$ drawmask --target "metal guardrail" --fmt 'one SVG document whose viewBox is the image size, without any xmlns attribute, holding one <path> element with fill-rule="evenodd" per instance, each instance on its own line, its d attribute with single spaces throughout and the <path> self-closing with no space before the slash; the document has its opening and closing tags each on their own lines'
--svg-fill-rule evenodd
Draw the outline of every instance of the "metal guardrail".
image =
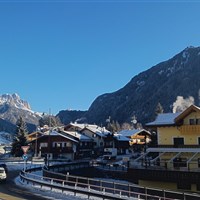
<svg viewBox="0 0 200 200">
<path fill-rule="evenodd" d="M 34 185 L 38 184 L 41 188 L 46 187 L 50 188 L 50 190 L 57 189 L 61 191 L 62 193 L 68 191 L 72 192 L 76 196 L 77 193 L 87 195 L 89 200 L 90 196 L 95 196 L 104 199 L 129 199 L 152 200 L 175 200 L 173 199 L 182 200 L 200 200 L 200 195 L 196 194 L 183 193 L 171 191 L 155 189 L 137 186 L 137 185 L 118 183 L 112 182 L 93 179 L 75 176 L 68 175 L 61 175 L 65 177 L 65 179 L 52 178 L 48 177 L 40 176 L 30 173 L 31 172 L 37 169 L 29 169 L 20 173 L 20 177 L 23 182 L 31 183 Z M 48 171 L 48 173 L 53 173 L 55 177 L 56 174 L 60 175 L 62 174 L 57 173 Z M 42 168 L 37 168 L 38 170 Z"/>
<path fill-rule="evenodd" d="M 100 188 L 100 187 L 95 185 L 92 188 L 91 185 L 90 185 L 82 183 L 81 184 L 74 181 L 65 181 L 58 179 L 56 179 L 45 177 L 34 175 L 23 171 L 23 172 L 20 173 L 21 180 L 24 182 L 26 181 L 29 185 L 30 182 L 34 185 L 38 184 L 41 188 L 46 187 L 50 188 L 50 190 L 57 189 L 61 191 L 62 193 L 66 191 L 69 191 L 74 193 L 74 195 L 75 197 L 77 193 L 87 195 L 89 200 L 90 196 L 93 196 L 98 197 L 104 199 L 114 199 L 119 200 L 123 199 L 126 200 L 131 198 L 124 196 L 122 196 L 122 190 L 119 190 L 115 189 L 116 193 L 117 194 L 113 194 L 109 192 L 108 191 L 109 188 L 102 188 L 102 191 L 98 190 L 94 190 L 96 189 L 94 187 L 98 188 Z"/>
</svg>

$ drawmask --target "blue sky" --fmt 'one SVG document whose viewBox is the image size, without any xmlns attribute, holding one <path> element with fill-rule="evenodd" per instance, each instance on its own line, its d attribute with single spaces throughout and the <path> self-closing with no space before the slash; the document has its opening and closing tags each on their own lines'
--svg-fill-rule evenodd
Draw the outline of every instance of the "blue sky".
<svg viewBox="0 0 200 200">
<path fill-rule="evenodd" d="M 102 94 L 113 92 L 121 88 L 131 80 L 137 74 L 161 62 L 170 58 L 181 51 L 188 46 L 200 46 L 200 28 L 199 24 L 200 14 L 200 1 L 136 1 L 132 0 L 116 1 L 112 0 L 74 1 L 61 0 L 56 1 L 36 0 L 16 0 L 11 1 L 0 0 L 0 67 L 1 71 L 0 86 L 0 94 L 9 93 L 18 93 L 23 100 L 27 100 L 34 111 L 47 112 L 51 109 L 52 113 L 57 114 L 59 110 L 73 109 L 80 110 L 87 110 L 96 97 Z"/>
</svg>

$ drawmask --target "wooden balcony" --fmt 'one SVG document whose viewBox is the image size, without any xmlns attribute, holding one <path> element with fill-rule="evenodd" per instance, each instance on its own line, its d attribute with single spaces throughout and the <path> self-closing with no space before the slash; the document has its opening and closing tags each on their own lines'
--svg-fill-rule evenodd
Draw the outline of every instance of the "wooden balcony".
<svg viewBox="0 0 200 200">
<path fill-rule="evenodd" d="M 179 129 L 181 133 L 181 134 L 185 135 L 183 134 L 196 134 L 200 133 L 200 125 L 183 125 L 179 127 Z"/>
<path fill-rule="evenodd" d="M 68 153 L 72 153 L 73 151 L 72 147 L 64 147 L 62 148 L 58 147 L 54 147 L 49 150 L 48 147 L 42 147 L 41 150 L 42 153 L 50 153 L 57 154 Z"/>
</svg>

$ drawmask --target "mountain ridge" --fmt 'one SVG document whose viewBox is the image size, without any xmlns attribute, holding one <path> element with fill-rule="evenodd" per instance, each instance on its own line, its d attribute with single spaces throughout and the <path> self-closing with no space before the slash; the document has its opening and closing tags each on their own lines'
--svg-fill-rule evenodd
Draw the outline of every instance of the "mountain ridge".
<svg viewBox="0 0 200 200">
<path fill-rule="evenodd" d="M 155 109 L 159 101 L 163 107 L 165 112 L 171 112 L 173 106 L 173 102 L 176 100 L 177 96 L 181 96 L 185 97 L 193 96 L 197 105 L 199 103 L 199 99 L 198 95 L 200 87 L 200 81 L 198 77 L 200 76 L 200 47 L 188 47 L 173 57 L 154 66 L 142 72 L 135 76 L 123 87 L 112 93 L 108 93 L 98 96 L 91 105 L 86 115 L 86 117 L 90 123 L 105 124 L 105 121 L 110 115 L 113 120 L 119 121 L 121 123 L 126 122 L 130 122 L 133 115 L 137 117 L 138 121 L 144 124 L 145 123 L 152 120 L 155 116 Z M 194 83 L 191 88 L 190 83 Z"/>
<path fill-rule="evenodd" d="M 105 125 L 108 118 L 111 117 L 111 121 L 113 120 L 117 121 L 121 124 L 125 122 L 131 123 L 132 116 L 136 116 L 138 122 L 144 124 L 155 119 L 155 110 L 158 103 L 162 105 L 164 112 L 172 112 L 173 108 L 173 104 L 179 95 L 185 98 L 193 96 L 195 105 L 200 106 L 200 47 L 187 47 L 185 49 L 166 61 L 161 62 L 142 72 L 133 77 L 126 85 L 118 90 L 111 93 L 106 93 L 99 96 L 95 99 L 87 111 L 75 111 L 61 110 L 56 116 L 60 118 L 61 122 L 65 124 L 76 121 L 82 123 L 88 123 L 101 125 Z M 14 132 L 15 125 L 18 118 L 22 116 L 27 124 L 30 131 L 35 130 L 38 125 L 41 115 L 31 110 L 29 103 L 21 99 L 17 93 L 11 95 L 5 94 L 0 96 L 0 131 L 4 131 L 9 130 L 9 132 Z"/>
</svg>

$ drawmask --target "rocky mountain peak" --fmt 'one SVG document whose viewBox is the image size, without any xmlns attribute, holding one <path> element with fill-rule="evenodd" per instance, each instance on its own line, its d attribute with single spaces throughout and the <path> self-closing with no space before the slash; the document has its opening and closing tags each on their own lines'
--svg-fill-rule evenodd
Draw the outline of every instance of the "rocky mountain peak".
<svg viewBox="0 0 200 200">
<path fill-rule="evenodd" d="M 15 107 L 21 109 L 27 110 L 31 110 L 31 108 L 28 102 L 21 99 L 19 95 L 16 93 L 12 94 L 4 94 L 0 96 L 0 105 L 7 104 L 8 104 L 13 107 Z"/>
</svg>

